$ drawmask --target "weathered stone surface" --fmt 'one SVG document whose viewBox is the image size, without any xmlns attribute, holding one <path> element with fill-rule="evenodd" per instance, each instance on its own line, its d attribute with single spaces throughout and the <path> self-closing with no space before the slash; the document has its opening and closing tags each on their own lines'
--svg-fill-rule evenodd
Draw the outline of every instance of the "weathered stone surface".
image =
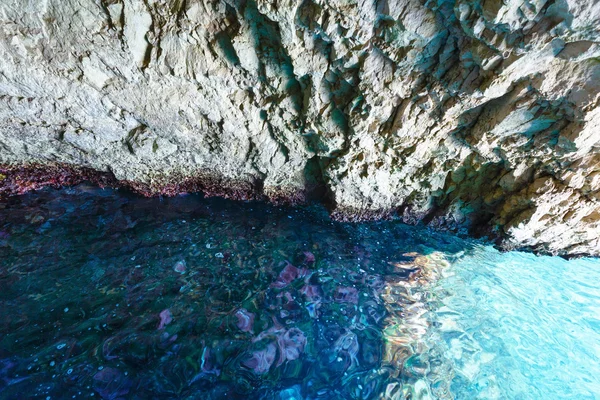
<svg viewBox="0 0 600 400">
<path fill-rule="evenodd" d="M 600 4 L 587 0 L 437 0 L 28 0 L 0 1 L 0 164 L 4 165 L 1 179 L 12 184 L 27 177 L 10 177 L 10 171 L 36 170 L 45 165 L 64 170 L 65 165 L 102 172 L 151 193 L 210 187 L 221 181 L 249 197 L 301 200 L 320 186 L 325 188 L 338 218 L 369 218 L 397 214 L 409 222 L 421 221 L 437 226 L 497 235 L 506 247 L 523 247 L 559 254 L 600 254 Z"/>
</svg>

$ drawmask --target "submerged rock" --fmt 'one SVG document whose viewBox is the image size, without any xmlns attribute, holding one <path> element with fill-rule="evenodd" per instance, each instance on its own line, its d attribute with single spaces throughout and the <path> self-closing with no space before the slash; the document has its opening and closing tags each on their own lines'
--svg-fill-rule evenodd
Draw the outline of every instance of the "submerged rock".
<svg viewBox="0 0 600 400">
<path fill-rule="evenodd" d="M 298 268 L 286 261 L 285 266 L 274 283 L 271 284 L 271 287 L 280 289 L 285 287 L 289 285 L 293 281 L 304 276 L 306 273 L 306 269 Z"/>
<path fill-rule="evenodd" d="M 594 1 L 420 1 L 362 2 L 342 0 L 312 0 L 299 2 L 194 0 L 170 2 L 77 0 L 69 2 L 5 1 L 0 4 L 0 22 L 5 33 L 0 37 L 0 194 L 18 193 L 45 185 L 69 185 L 87 178 L 101 185 L 126 186 L 147 195 L 197 191 L 240 199 L 256 198 L 295 203 L 314 197 L 328 199 L 337 218 L 352 220 L 397 216 L 410 223 L 422 222 L 444 229 L 462 230 L 499 237 L 506 248 L 523 247 L 562 255 L 600 254 L 600 174 L 599 151 L 600 13 Z"/>
<path fill-rule="evenodd" d="M 310 264 L 314 263 L 315 261 L 315 257 L 313 253 L 308 251 L 305 251 L 303 254 L 305 258 L 304 261 L 305 263 Z"/>
<path fill-rule="evenodd" d="M 275 359 L 276 355 L 276 347 L 274 343 L 269 343 L 264 349 L 255 351 L 252 354 L 250 358 L 243 362 L 244 366 L 250 369 L 257 374 L 261 375 L 268 372 Z"/>
<path fill-rule="evenodd" d="M 158 331 L 163 329 L 172 322 L 173 318 L 171 313 L 169 309 L 165 309 L 159 314 L 160 322 L 158 327 Z"/>
<path fill-rule="evenodd" d="M 132 383 L 122 372 L 114 368 L 107 367 L 96 373 L 93 378 L 94 382 L 94 390 L 104 399 L 116 399 L 121 398 L 129 393 Z"/>
<path fill-rule="evenodd" d="M 235 315 L 237 319 L 236 326 L 243 332 L 252 332 L 253 330 L 254 321 L 255 315 L 249 312 L 245 309 L 241 309 L 236 311 Z"/>
<path fill-rule="evenodd" d="M 173 268 L 174 271 L 178 273 L 182 274 L 186 273 L 187 268 L 186 263 L 185 261 L 180 261 L 176 262 Z"/>
</svg>

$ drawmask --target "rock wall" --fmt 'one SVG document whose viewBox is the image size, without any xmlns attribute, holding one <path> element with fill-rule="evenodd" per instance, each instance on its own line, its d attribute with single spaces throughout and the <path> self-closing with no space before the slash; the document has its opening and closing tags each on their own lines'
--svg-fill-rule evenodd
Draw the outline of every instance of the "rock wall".
<svg viewBox="0 0 600 400">
<path fill-rule="evenodd" d="M 22 171 L 64 166 L 102 172 L 152 193 L 222 185 L 271 200 L 300 200 L 323 190 L 337 218 L 356 219 L 398 215 L 407 221 L 498 236 L 506 248 L 522 247 L 561 255 L 600 254 L 600 4 L 589 0 L 118 0 L 1 0 L 0 5 L 0 161 L 5 188 L 30 178 Z"/>
</svg>

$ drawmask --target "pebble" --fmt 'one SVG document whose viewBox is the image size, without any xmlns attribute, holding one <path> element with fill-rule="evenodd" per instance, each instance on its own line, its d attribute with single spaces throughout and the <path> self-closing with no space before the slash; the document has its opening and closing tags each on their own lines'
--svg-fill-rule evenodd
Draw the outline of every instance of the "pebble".
<svg viewBox="0 0 600 400">
<path fill-rule="evenodd" d="M 186 263 L 184 260 L 179 260 L 181 261 L 176 262 L 173 268 L 174 271 L 178 273 L 183 274 L 186 272 L 187 268 Z"/>
</svg>

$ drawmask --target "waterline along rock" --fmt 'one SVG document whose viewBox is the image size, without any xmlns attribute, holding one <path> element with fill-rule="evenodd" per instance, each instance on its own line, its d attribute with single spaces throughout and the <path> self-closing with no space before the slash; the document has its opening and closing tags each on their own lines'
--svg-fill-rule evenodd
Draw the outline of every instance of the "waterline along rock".
<svg viewBox="0 0 600 400">
<path fill-rule="evenodd" d="M 362 219 L 397 215 L 405 220 L 498 237 L 505 248 L 525 248 L 562 255 L 600 254 L 600 3 L 588 0 L 436 0 L 28 0 L 1 0 L 0 9 L 0 193 L 12 194 L 47 183 L 62 184 L 85 178 L 102 183 L 128 186 L 146 194 L 173 193 L 196 190 L 233 197 L 298 202 L 314 195 L 327 199 L 338 219 Z"/>
</svg>

